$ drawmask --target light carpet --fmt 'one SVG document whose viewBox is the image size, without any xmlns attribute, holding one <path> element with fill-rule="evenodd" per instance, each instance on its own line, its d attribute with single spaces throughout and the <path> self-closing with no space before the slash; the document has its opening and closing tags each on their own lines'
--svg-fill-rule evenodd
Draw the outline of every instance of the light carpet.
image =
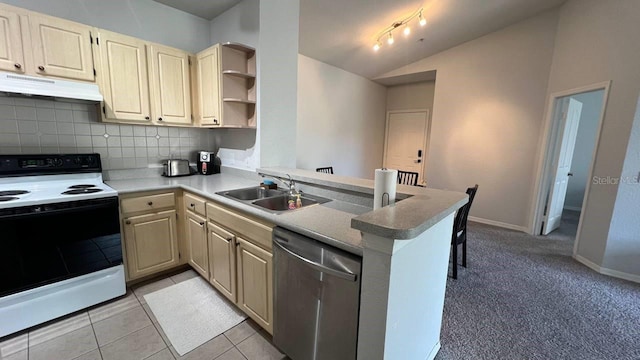
<svg viewBox="0 0 640 360">
<path fill-rule="evenodd" d="M 200 277 L 196 277 L 143 296 L 177 353 L 181 356 L 228 330 L 246 319 L 246 315 L 238 309 Z"/>
</svg>

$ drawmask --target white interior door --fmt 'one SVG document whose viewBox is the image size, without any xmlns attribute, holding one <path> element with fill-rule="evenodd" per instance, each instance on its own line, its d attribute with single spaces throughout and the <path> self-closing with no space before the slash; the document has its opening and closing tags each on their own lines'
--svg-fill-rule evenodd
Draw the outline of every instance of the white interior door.
<svg viewBox="0 0 640 360">
<path fill-rule="evenodd" d="M 387 121 L 385 156 L 383 163 L 386 168 L 407 171 L 417 172 L 419 175 L 418 183 L 422 182 L 423 178 L 423 174 L 426 145 L 426 137 L 428 126 L 428 111 L 416 111 L 390 112 L 389 111 Z"/>
<path fill-rule="evenodd" d="M 543 234 L 546 235 L 559 227 L 567 190 L 568 180 L 571 170 L 571 164 L 577 136 L 582 107 L 582 103 L 571 98 L 562 99 L 562 110 L 561 114 L 562 118 L 555 148 L 554 163 L 553 181 L 550 189 L 543 230 Z"/>
</svg>

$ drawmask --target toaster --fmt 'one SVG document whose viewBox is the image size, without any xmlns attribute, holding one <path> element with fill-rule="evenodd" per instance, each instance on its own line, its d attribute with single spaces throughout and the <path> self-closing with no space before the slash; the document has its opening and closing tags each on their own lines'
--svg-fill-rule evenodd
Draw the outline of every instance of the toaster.
<svg viewBox="0 0 640 360">
<path fill-rule="evenodd" d="M 164 168 L 164 173 L 161 175 L 168 177 L 183 176 L 192 174 L 191 169 L 189 165 L 189 161 L 185 159 L 169 159 L 163 164 Z"/>
</svg>

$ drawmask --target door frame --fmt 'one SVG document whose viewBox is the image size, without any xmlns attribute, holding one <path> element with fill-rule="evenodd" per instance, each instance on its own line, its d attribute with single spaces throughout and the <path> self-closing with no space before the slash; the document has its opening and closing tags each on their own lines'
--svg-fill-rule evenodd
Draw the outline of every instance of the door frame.
<svg viewBox="0 0 640 360">
<path fill-rule="evenodd" d="M 428 157 L 429 151 L 428 146 L 430 139 L 431 126 L 430 115 L 430 110 L 426 108 L 420 109 L 393 110 L 387 111 L 385 127 L 385 135 L 383 153 L 383 160 L 382 158 L 383 167 L 386 167 L 387 148 L 388 144 L 389 126 L 389 122 L 391 114 L 409 113 L 424 112 L 426 115 L 426 125 L 425 132 L 423 138 L 423 155 L 421 164 L 421 168 L 419 176 L 419 182 L 421 179 L 422 184 L 426 184 L 425 176 L 426 164 Z"/>
<path fill-rule="evenodd" d="M 547 181 L 551 175 L 553 170 L 551 168 L 554 156 L 554 142 L 558 134 L 557 130 L 559 126 L 560 119 L 557 115 L 557 105 L 560 99 L 564 97 L 599 90 L 603 90 L 603 97 L 602 106 L 598 122 L 594 148 L 591 156 L 591 160 L 588 173 L 588 179 L 592 179 L 595 158 L 600 146 L 600 138 L 610 89 L 611 81 L 609 80 L 562 91 L 551 93 L 547 101 L 544 130 L 541 135 L 535 184 L 533 197 L 534 201 L 534 205 L 531 211 L 531 219 L 528 232 L 533 235 L 540 235 L 540 232 L 544 218 L 544 209 L 550 187 L 549 181 Z M 576 237 L 574 244 L 574 254 L 577 247 L 580 236 L 582 223 L 584 215 L 584 207 L 586 206 L 590 193 L 591 181 L 587 181 Z"/>
</svg>

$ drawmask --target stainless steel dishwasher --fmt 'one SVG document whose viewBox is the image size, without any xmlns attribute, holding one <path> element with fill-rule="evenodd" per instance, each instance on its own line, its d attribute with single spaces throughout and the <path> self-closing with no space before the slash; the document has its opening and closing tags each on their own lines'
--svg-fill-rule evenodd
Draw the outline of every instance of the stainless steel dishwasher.
<svg viewBox="0 0 640 360">
<path fill-rule="evenodd" d="M 347 360 L 356 359 L 360 289 L 361 258 L 336 248 L 285 229 L 276 226 L 273 233 L 274 273 L 274 327 L 273 338 L 274 344 L 293 360 Z"/>
</svg>

